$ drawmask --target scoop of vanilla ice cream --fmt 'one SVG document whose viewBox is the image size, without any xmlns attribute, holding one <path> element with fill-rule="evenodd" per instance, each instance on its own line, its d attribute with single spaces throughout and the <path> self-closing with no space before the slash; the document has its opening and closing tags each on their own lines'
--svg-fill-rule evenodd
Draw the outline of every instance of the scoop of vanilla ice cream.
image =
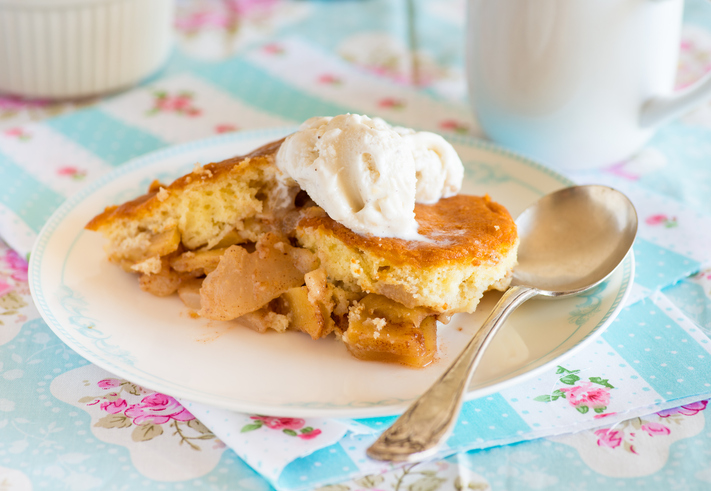
<svg viewBox="0 0 711 491">
<path fill-rule="evenodd" d="M 461 188 L 463 177 L 463 165 L 458 155 L 450 143 L 441 136 L 430 132 L 416 132 L 410 128 L 397 127 L 393 128 L 407 141 L 412 150 L 415 162 L 416 180 L 416 203 L 434 204 L 441 198 L 456 195 Z"/>
<path fill-rule="evenodd" d="M 418 233 L 414 210 L 415 202 L 433 203 L 444 197 L 456 194 L 461 186 L 463 167 L 454 149 L 441 137 L 435 134 L 392 127 L 379 118 L 370 119 L 366 116 L 347 114 L 334 117 L 312 118 L 303 123 L 300 130 L 286 138 L 277 154 L 276 165 L 283 173 L 286 184 L 298 184 L 330 217 L 357 233 L 414 240 L 423 239 Z"/>
</svg>

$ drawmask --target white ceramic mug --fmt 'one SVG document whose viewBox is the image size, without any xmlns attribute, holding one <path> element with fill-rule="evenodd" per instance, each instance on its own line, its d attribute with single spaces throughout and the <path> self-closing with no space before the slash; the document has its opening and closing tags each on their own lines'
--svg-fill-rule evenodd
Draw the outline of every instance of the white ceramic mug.
<svg viewBox="0 0 711 491">
<path fill-rule="evenodd" d="M 471 103 L 481 127 L 492 140 L 551 165 L 564 169 L 586 169 L 617 163 L 631 156 L 648 141 L 660 125 L 711 97 L 711 80 L 709 76 L 683 91 L 674 92 L 684 0 L 469 0 L 467 48 L 467 71 Z"/>
</svg>

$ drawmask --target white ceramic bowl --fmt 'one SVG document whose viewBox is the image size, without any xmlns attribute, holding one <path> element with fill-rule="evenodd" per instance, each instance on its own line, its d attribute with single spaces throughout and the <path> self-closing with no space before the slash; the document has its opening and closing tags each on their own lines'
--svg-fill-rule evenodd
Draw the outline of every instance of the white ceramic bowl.
<svg viewBox="0 0 711 491">
<path fill-rule="evenodd" d="M 131 86 L 156 71 L 168 57 L 171 48 L 174 11 L 174 0 L 0 0 L 0 92 L 21 96 L 57 99 L 80 98 L 119 90 Z"/>
</svg>

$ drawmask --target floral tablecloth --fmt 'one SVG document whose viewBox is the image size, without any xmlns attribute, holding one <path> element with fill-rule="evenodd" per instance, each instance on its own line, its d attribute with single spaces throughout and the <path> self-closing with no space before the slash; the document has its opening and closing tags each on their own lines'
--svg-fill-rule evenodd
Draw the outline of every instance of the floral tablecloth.
<svg viewBox="0 0 711 491">
<path fill-rule="evenodd" d="M 65 346 L 39 317 L 28 290 L 26 256 L 49 213 L 74 191 L 132 157 L 171 144 L 227 132 L 293 124 L 314 115 L 358 110 L 399 124 L 452 134 L 480 134 L 466 102 L 463 69 L 463 0 L 397 2 L 382 0 L 323 2 L 268 0 L 186 0 L 178 2 L 175 52 L 167 67 L 136 89 L 114 97 L 68 104 L 0 96 L 0 176 L 12 186 L 0 188 L 0 234 L 8 245 L 0 245 L 0 490 L 53 489 L 299 489 L 298 481 L 319 482 L 320 490 L 433 490 L 591 489 L 603 486 L 694 490 L 711 489 L 711 432 L 704 426 L 711 376 L 707 338 L 711 333 L 711 274 L 708 242 L 711 229 L 711 103 L 667 126 L 636 157 L 599 171 L 569 175 L 575 181 L 608 183 L 628 193 L 642 212 L 642 240 L 635 249 L 639 264 L 649 264 L 649 253 L 667 252 L 667 263 L 678 260 L 672 281 L 644 276 L 635 278 L 635 300 L 620 317 L 635 328 L 611 330 L 589 350 L 597 359 L 575 355 L 549 374 L 529 383 L 529 394 L 518 388 L 469 405 L 459 425 L 505 407 L 504 419 L 524 418 L 532 439 L 543 422 L 571 421 L 553 436 L 492 448 L 507 439 L 493 426 L 464 451 L 432 462 L 389 468 L 358 461 L 356 455 L 388 418 L 354 422 L 224 414 L 231 426 L 216 424 L 216 410 L 143 388 L 92 365 Z M 711 8 L 702 1 L 687 1 L 678 86 L 685 87 L 711 69 Z M 299 457 L 272 477 L 253 455 L 265 434 L 274 435 L 264 446 L 265 453 L 279 449 Z M 666 329 L 674 330 L 660 367 L 639 367 L 634 351 L 655 350 Z M 620 419 L 615 407 L 625 407 L 618 394 L 659 394 Z M 695 392 L 672 394 L 677 385 L 694 382 Z M 673 316 L 673 324 L 654 324 L 653 314 Z M 508 434 L 525 433 L 512 422 Z"/>
</svg>

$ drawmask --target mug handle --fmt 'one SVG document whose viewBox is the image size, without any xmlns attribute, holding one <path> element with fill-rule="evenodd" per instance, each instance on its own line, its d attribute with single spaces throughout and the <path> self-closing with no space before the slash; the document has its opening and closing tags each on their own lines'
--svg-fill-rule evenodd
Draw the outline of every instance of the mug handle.
<svg viewBox="0 0 711 491">
<path fill-rule="evenodd" d="M 686 88 L 671 95 L 654 97 L 646 101 L 643 105 L 641 110 L 639 123 L 642 128 L 652 128 L 662 124 L 687 112 L 709 99 L 711 99 L 711 71 L 698 81 Z"/>
</svg>

